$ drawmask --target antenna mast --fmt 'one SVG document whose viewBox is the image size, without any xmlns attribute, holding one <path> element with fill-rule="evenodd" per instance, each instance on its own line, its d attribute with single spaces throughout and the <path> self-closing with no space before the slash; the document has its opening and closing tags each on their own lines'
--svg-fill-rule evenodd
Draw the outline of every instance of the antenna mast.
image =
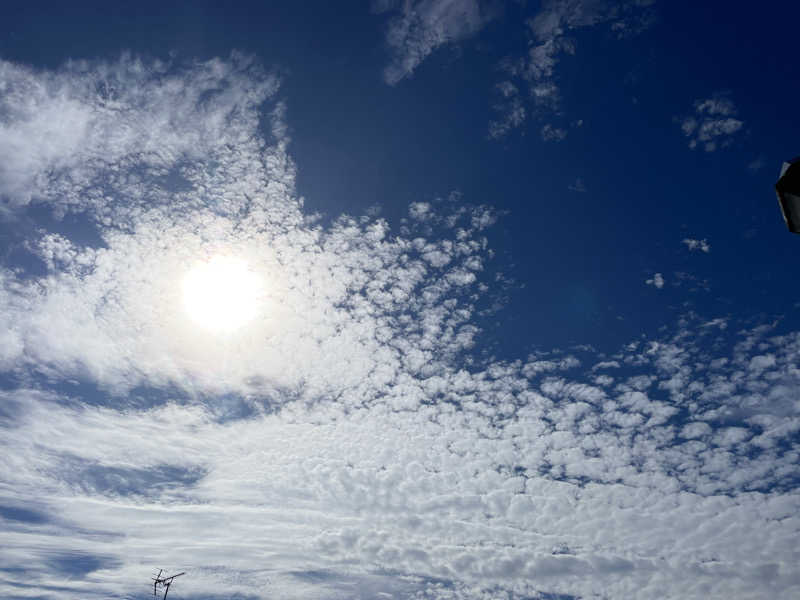
<svg viewBox="0 0 800 600">
<path fill-rule="evenodd" d="M 186 573 L 182 572 L 175 575 L 162 577 L 163 569 L 160 569 L 156 577 L 152 578 L 154 582 L 153 587 L 154 599 L 157 600 L 158 587 L 161 586 L 164 590 L 162 600 L 166 600 L 170 587 L 174 579 Z"/>
</svg>

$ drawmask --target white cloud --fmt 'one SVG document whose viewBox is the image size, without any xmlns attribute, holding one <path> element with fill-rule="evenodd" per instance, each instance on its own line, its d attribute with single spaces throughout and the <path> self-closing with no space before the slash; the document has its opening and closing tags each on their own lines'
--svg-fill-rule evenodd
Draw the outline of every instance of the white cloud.
<svg viewBox="0 0 800 600">
<path fill-rule="evenodd" d="M 682 437 L 691 439 L 698 438 L 709 435 L 711 432 L 711 428 L 707 423 L 699 422 L 693 422 L 683 427 L 680 434 Z"/>
<path fill-rule="evenodd" d="M 412 202 L 409 207 L 409 214 L 414 220 L 421 221 L 429 221 L 433 216 L 433 212 L 431 204 L 427 202 Z"/>
<path fill-rule="evenodd" d="M 532 43 L 524 56 L 508 58 L 500 63 L 507 77 L 494 87 L 500 98 L 492 105 L 498 116 L 488 124 L 489 139 L 500 139 L 516 128 L 522 126 L 532 113 L 545 111 L 552 114 L 559 110 L 560 96 L 555 70 L 563 54 L 576 54 L 576 43 L 568 35 L 571 31 L 606 23 L 620 37 L 635 35 L 654 23 L 651 7 L 655 0 L 625 0 L 620 3 L 590 0 L 547 0 L 526 24 Z M 384 81 L 393 86 L 407 78 L 438 48 L 464 40 L 477 33 L 496 17 L 496 3 L 475 0 L 375 0 L 372 4 L 373 13 L 392 13 L 387 29 L 386 42 L 392 56 L 384 71 Z M 524 86 L 533 106 L 529 107 L 519 89 Z M 553 128 L 559 132 L 567 132 L 562 128 Z"/>
<path fill-rule="evenodd" d="M 592 371 L 597 370 L 612 368 L 620 368 L 620 362 L 613 360 L 609 361 L 603 361 L 599 362 L 592 367 Z"/>
<path fill-rule="evenodd" d="M 58 199 L 56 206 L 61 210 L 87 203 L 87 198 L 78 196 L 78 190 L 91 184 L 99 185 L 95 178 L 112 164 L 135 163 L 143 169 L 157 170 L 184 160 L 194 160 L 215 148 L 239 141 L 251 132 L 258 115 L 253 109 L 277 89 L 277 79 L 266 75 L 247 57 L 235 54 L 229 62 L 214 60 L 195 64 L 176 73 L 168 64 L 160 62 L 144 65 L 140 60 L 125 56 L 114 64 L 95 64 L 83 61 L 73 62 L 56 73 L 41 73 L 4 61 L 0 62 L 0 77 L 3 93 L 0 99 L 0 192 L 14 204 L 24 204 L 34 198 L 47 201 Z M 94 208 L 99 211 L 104 200 L 96 199 Z M 104 183 L 113 188 L 118 182 L 112 178 Z M 189 136 L 179 135 L 178 131 L 192 132 Z"/>
<path fill-rule="evenodd" d="M 695 107 L 697 113 L 702 114 L 728 116 L 735 115 L 737 111 L 732 101 L 728 98 L 717 96 L 716 97 L 696 102 Z"/>
<path fill-rule="evenodd" d="M 659 289 L 663 288 L 665 281 L 661 273 L 655 273 L 653 277 L 649 279 L 647 279 L 645 283 L 648 285 L 651 285 Z"/>
<path fill-rule="evenodd" d="M 523 376 L 530 378 L 537 376 L 542 373 L 567 370 L 580 366 L 580 361 L 573 356 L 568 356 L 564 358 L 556 360 L 550 360 L 536 359 L 533 357 L 529 357 L 529 361 L 522 367 L 521 372 Z"/>
<path fill-rule="evenodd" d="M 39 143 L 22 145 L 21 178 L 40 187 L 34 200 L 79 213 L 97 227 L 102 243 L 90 248 L 62 233 L 44 231 L 30 245 L 48 268 L 44 276 L 7 263 L 0 273 L 0 369 L 19 386 L 0 392 L 0 531 L 1 597 L 46 593 L 57 599 L 138 595 L 155 564 L 188 571 L 173 591 L 191 595 L 298 598 L 364 597 L 519 598 L 539 596 L 671 598 L 794 597 L 800 589 L 794 568 L 800 499 L 793 485 L 800 473 L 797 449 L 800 334 L 774 334 L 774 325 L 744 330 L 708 326 L 687 316 L 672 334 L 641 338 L 607 356 L 585 349 L 503 362 L 461 360 L 479 334 L 471 316 L 489 249 L 481 231 L 495 220 L 491 210 L 459 204 L 444 215 L 436 203 L 415 203 L 399 235 L 380 219 L 343 217 L 326 227 L 305 214 L 294 192 L 294 168 L 288 155 L 283 106 L 266 107 L 273 129 L 265 139 L 259 131 L 259 100 L 269 76 L 250 69 L 231 79 L 235 61 L 162 70 L 142 63 L 126 86 L 126 61 L 46 74 L 10 69 L 21 86 L 62 78 L 66 89 L 89 89 L 109 70 L 120 72 L 117 96 L 123 107 L 104 127 L 138 141 L 153 121 L 174 148 L 188 148 L 210 125 L 187 118 L 171 123 L 171 100 L 199 80 L 228 99 L 207 105 L 208 93 L 195 97 L 206 118 L 228 120 L 224 141 L 206 140 L 202 150 L 141 157 L 123 143 L 97 163 L 82 132 L 66 142 L 75 155 L 44 177 Z M 253 325 L 222 339 L 194 330 L 179 308 L 179 281 L 192 262 L 219 250 L 244 257 L 269 286 Z M 139 92 L 160 93 L 163 100 L 142 123 L 124 118 Z M 24 210 L 24 188 L 15 192 L 13 210 Z M 169 189 L 164 173 L 182 179 L 178 190 Z M 23 127 L 4 112 L 5 131 Z M 595 371 L 614 368 L 614 378 Z"/>
<path fill-rule="evenodd" d="M 500 100 L 494 105 L 494 109 L 498 112 L 500 118 L 490 121 L 489 126 L 489 137 L 492 139 L 498 139 L 504 136 L 511 130 L 521 125 L 525 120 L 527 116 L 527 112 L 519 93 L 518 87 L 509 81 L 502 81 L 496 85 L 496 90 L 500 96 Z"/>
<path fill-rule="evenodd" d="M 392 54 L 391 63 L 384 69 L 384 80 L 390 85 L 394 85 L 413 74 L 414 70 L 433 52 L 440 46 L 461 40 L 479 31 L 494 16 L 476 0 L 412 0 L 403 3 L 399 15 L 392 17 L 387 31 L 386 40 Z M 372 6 L 377 13 L 397 9 L 397 3 L 383 2 Z"/>
<path fill-rule="evenodd" d="M 555 127 L 551 124 L 545 124 L 541 130 L 541 138 L 545 141 L 553 141 L 557 142 L 562 141 L 567 137 L 567 131 L 561 128 Z"/>
<path fill-rule="evenodd" d="M 677 119 L 685 136 L 689 138 L 689 147 L 693 149 L 701 144 L 706 152 L 712 152 L 721 147 L 725 147 L 731 144 L 734 136 L 744 126 L 744 122 L 734 117 L 737 113 L 736 108 L 731 100 L 722 94 L 718 94 L 709 99 L 695 101 L 695 114 Z"/>
<path fill-rule="evenodd" d="M 713 429 L 707 420 L 693 420 L 677 431 L 666 422 L 677 411 L 658 391 L 611 394 L 580 382 L 549 378 L 538 392 L 520 386 L 516 366 L 495 366 L 489 375 L 452 372 L 420 389 L 418 399 L 395 409 L 382 402 L 353 412 L 339 402 L 309 407 L 295 401 L 276 414 L 221 424 L 200 407 L 169 405 L 140 412 L 72 406 L 42 393 L 16 394 L 19 407 L 5 443 L 14 460 L 15 470 L 3 473 L 19 500 L 36 490 L 43 514 L 58 514 L 59 526 L 34 527 L 41 552 L 27 552 L 24 559 L 34 567 L 53 551 L 90 552 L 120 560 L 120 567 L 92 573 L 92 581 L 104 591 L 137 586 L 150 562 L 174 564 L 191 572 L 182 589 L 185 594 L 218 589 L 248 594 L 267 584 L 267 593 L 297 598 L 329 594 L 351 576 L 378 591 L 437 594 L 426 580 L 452 581 L 458 597 L 481 597 L 499 589 L 516 594 L 617 595 L 635 586 L 642 598 L 756 595 L 768 584 L 779 595 L 791 595 L 799 583 L 791 574 L 798 499 L 795 493 L 745 491 L 797 469 L 793 456 L 752 455 L 758 443 L 775 444 L 752 436 L 768 421 L 769 409 L 742 426 Z M 652 374 L 661 382 L 696 363 L 694 398 L 706 400 L 691 409 L 695 418 L 726 420 L 712 414 L 715 380 L 706 380 L 693 348 L 666 342 L 651 345 Z M 779 373 L 796 360 L 800 339 L 758 341 L 780 349 L 769 367 Z M 5 564 L 16 565 L 30 543 L 30 528 L 12 532 L 3 551 Z M 747 406 L 747 387 L 764 378 L 746 380 L 715 402 L 718 408 Z M 419 403 L 440 389 L 461 398 L 463 405 Z M 81 536 L 80 527 L 125 533 L 125 540 Z M 131 503 L 128 488 L 142 477 L 158 479 Z M 405 576 L 386 575 L 386 564 Z M 576 485 L 573 478 L 589 478 L 587 485 Z M 625 350 L 618 357 L 623 361 L 636 351 Z M 740 574 L 734 581 L 726 573 L 733 568 Z M 304 571 L 315 585 L 303 585 Z"/>
<path fill-rule="evenodd" d="M 727 328 L 728 319 L 722 318 L 716 318 L 700 325 L 703 327 L 716 327 L 723 330 Z"/>
<path fill-rule="evenodd" d="M 526 22 L 532 40 L 529 48 L 524 56 L 508 58 L 501 65 L 508 78 L 517 82 L 506 80 L 503 85 L 526 86 L 533 106 L 528 112 L 551 115 L 560 111 L 561 95 L 556 72 L 558 65 L 564 55 L 576 55 L 577 47 L 575 40 L 568 36 L 571 32 L 605 23 L 620 37 L 634 35 L 650 26 L 653 22 L 651 7 L 655 1 L 647 0 L 612 2 L 589 0 L 545 0 L 536 15 Z M 508 115 L 519 114 L 524 105 L 518 103 L 498 103 L 495 107 L 501 117 L 492 123 L 500 123 L 504 126 L 490 126 L 491 137 L 501 137 L 522 124 L 525 119 L 511 119 Z M 565 129 L 557 129 L 565 134 Z"/>
<path fill-rule="evenodd" d="M 684 243 L 690 251 L 698 250 L 704 253 L 710 252 L 711 247 L 705 238 L 701 240 L 689 238 L 686 238 L 682 240 L 683 245 Z"/>
</svg>

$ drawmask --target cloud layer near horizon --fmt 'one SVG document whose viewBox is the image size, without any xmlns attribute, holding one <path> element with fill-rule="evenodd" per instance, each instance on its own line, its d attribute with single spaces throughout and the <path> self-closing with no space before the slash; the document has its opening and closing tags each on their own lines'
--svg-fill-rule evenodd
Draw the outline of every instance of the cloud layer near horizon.
<svg viewBox="0 0 800 600">
<path fill-rule="evenodd" d="M 0 281 L 0 364 L 6 381 L 0 406 L 0 512 L 4 541 L 0 554 L 0 594 L 6 597 L 127 597 L 143 589 L 153 565 L 190 571 L 180 593 L 293 598 L 522 598 L 544 593 L 590 598 L 753 598 L 797 593 L 798 461 L 800 334 L 689 316 L 667 334 L 645 337 L 608 356 L 585 349 L 502 362 L 479 360 L 477 314 L 488 290 L 481 274 L 490 254 L 483 232 L 495 219 L 489 208 L 414 203 L 397 233 L 382 219 L 342 216 L 328 225 L 306 212 L 295 192 L 284 106 L 275 99 L 279 81 L 243 56 L 183 66 L 125 58 L 112 63 L 74 63 L 49 73 L 1 62 L 0 191 L 8 218 L 24 220 L 33 208 L 47 207 L 57 218 L 18 241 L 28 258 L 4 264 Z M 246 330 L 221 338 L 197 331 L 181 311 L 178 285 L 188 266 L 218 252 L 243 257 L 268 283 L 258 319 Z M 64 225 L 70 215 L 97 234 L 94 244 Z"/>
</svg>

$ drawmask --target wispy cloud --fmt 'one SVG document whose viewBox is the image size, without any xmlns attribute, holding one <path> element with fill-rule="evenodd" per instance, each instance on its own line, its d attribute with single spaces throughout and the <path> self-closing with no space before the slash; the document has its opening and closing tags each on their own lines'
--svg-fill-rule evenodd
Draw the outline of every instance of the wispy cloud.
<svg viewBox="0 0 800 600">
<path fill-rule="evenodd" d="M 493 14 L 477 0 L 410 0 L 402 3 L 385 1 L 373 3 L 373 11 L 378 12 L 400 12 L 390 20 L 386 36 L 386 41 L 392 55 L 389 65 L 384 69 L 384 80 L 390 85 L 395 85 L 405 78 L 411 76 L 416 68 L 432 53 L 442 45 L 459 41 L 479 31 L 489 21 L 493 18 Z"/>
<path fill-rule="evenodd" d="M 564 54 L 576 54 L 576 41 L 568 36 L 571 31 L 594 26 L 601 23 L 607 24 L 620 38 L 640 33 L 653 23 L 652 6 L 656 0 L 625 0 L 620 2 L 587 0 L 547 0 L 533 17 L 527 20 L 525 26 L 532 41 L 531 46 L 524 56 L 508 57 L 500 65 L 505 77 L 494 89 L 497 98 L 493 105 L 497 118 L 491 120 L 488 127 L 488 137 L 498 140 L 526 122 L 531 115 L 543 112 L 552 116 L 560 110 L 560 91 L 555 70 Z M 386 32 L 386 42 L 391 54 L 390 62 L 384 70 L 384 80 L 392 86 L 407 78 L 438 48 L 466 39 L 483 29 L 498 14 L 494 3 L 477 0 L 377 0 L 372 3 L 372 12 L 392 14 Z M 567 129 L 551 126 L 554 130 L 565 133 L 560 138 L 546 137 L 545 141 L 564 138 Z"/>
<path fill-rule="evenodd" d="M 28 245 L 42 265 L 4 264 L 0 276 L 0 368 L 7 382 L 0 393 L 0 532 L 0 596 L 43 595 L 57 599 L 130 597 L 141 592 L 154 564 L 189 571 L 180 589 L 184 597 L 353 597 L 483 598 L 552 596 L 665 598 L 793 597 L 800 588 L 794 557 L 798 532 L 797 390 L 800 336 L 765 326 L 746 328 L 726 319 L 726 328 L 688 315 L 670 332 L 643 337 L 603 356 L 588 348 L 498 362 L 471 352 L 479 332 L 475 322 L 484 266 L 492 258 L 484 232 L 495 220 L 491 209 L 459 203 L 452 211 L 432 202 L 415 202 L 398 233 L 378 217 L 342 217 L 327 227 L 305 213 L 294 191 L 295 168 L 288 153 L 286 108 L 274 100 L 277 81 L 242 58 L 180 66 L 124 60 L 40 73 L 5 64 L 4 77 L 19 89 L 43 89 L 58 80 L 59 94 L 42 93 L 36 112 L 56 116 L 66 102 L 87 116 L 86 125 L 64 134 L 59 153 L 47 154 L 37 139 L 18 145 L 14 183 L 4 190 L 17 214 L 30 202 L 43 202 L 57 213 L 72 211 L 98 230 L 98 243 L 88 246 L 66 231 L 40 231 Z M 181 311 L 179 283 L 189 265 L 219 251 L 243 257 L 268 285 L 250 326 L 222 337 L 196 330 Z M 1 111 L 0 146 L 38 119 L 33 112 Z M 108 97 L 97 93 L 114 73 L 113 111 L 101 119 Z M 117 135 L 100 158 L 92 150 L 102 134 Z M 35 131 L 47 132 L 56 125 L 42 120 Z M 174 103 L 188 113 L 172 121 Z M 152 154 L 138 151 L 151 135 Z"/>
<path fill-rule="evenodd" d="M 577 43 L 569 34 L 574 31 L 605 23 L 621 37 L 638 33 L 653 23 L 652 6 L 655 0 L 640 0 L 619 2 L 590 0 L 547 0 L 541 4 L 539 12 L 526 23 L 531 39 L 531 46 L 523 57 L 509 57 L 502 62 L 501 67 L 508 79 L 501 84 L 527 88 L 531 106 L 527 113 L 538 113 L 550 116 L 560 111 L 561 95 L 557 75 L 557 67 L 564 55 L 576 55 Z M 506 123 L 505 127 L 497 128 L 493 137 L 500 137 L 523 123 L 521 119 L 514 120 L 509 118 L 509 113 L 520 111 L 514 103 L 498 103 L 495 107 L 500 116 L 492 123 Z M 494 130 L 490 123 L 490 133 Z"/>
<path fill-rule="evenodd" d="M 740 131 L 744 124 L 740 119 L 735 118 L 737 111 L 735 106 L 729 98 L 721 94 L 718 94 L 709 99 L 696 101 L 694 107 L 694 114 L 678 119 L 683 134 L 689 138 L 689 147 L 693 149 L 701 145 L 706 152 L 712 152 L 721 147 L 725 147 L 731 144 L 736 133 Z"/>
<path fill-rule="evenodd" d="M 543 126 L 540 132 L 541 138 L 545 141 L 552 141 L 556 142 L 563 141 L 567 136 L 567 130 L 554 126 L 548 123 Z"/>
<path fill-rule="evenodd" d="M 690 251 L 700 251 L 704 253 L 709 253 L 711 249 L 710 245 L 705 238 L 701 240 L 689 238 L 686 238 L 682 240 L 683 245 L 684 243 Z"/>
<path fill-rule="evenodd" d="M 506 135 L 508 132 L 524 123 L 527 117 L 527 112 L 517 86 L 509 81 L 502 81 L 495 86 L 499 99 L 494 105 L 494 109 L 498 112 L 500 118 L 490 121 L 489 126 L 489 138 L 494 139 L 498 139 Z"/>
</svg>

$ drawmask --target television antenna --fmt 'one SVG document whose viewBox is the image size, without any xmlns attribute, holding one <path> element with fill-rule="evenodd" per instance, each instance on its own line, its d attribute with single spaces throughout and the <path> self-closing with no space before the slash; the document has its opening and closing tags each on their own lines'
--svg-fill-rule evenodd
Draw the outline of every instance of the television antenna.
<svg viewBox="0 0 800 600">
<path fill-rule="evenodd" d="M 154 578 L 152 578 L 154 582 L 153 586 L 154 594 L 154 598 L 157 598 L 158 588 L 160 585 L 164 590 L 162 600 L 166 600 L 169 589 L 175 578 L 185 574 L 185 572 L 182 572 L 175 575 L 162 577 L 163 569 L 160 569 L 158 575 Z"/>
</svg>

